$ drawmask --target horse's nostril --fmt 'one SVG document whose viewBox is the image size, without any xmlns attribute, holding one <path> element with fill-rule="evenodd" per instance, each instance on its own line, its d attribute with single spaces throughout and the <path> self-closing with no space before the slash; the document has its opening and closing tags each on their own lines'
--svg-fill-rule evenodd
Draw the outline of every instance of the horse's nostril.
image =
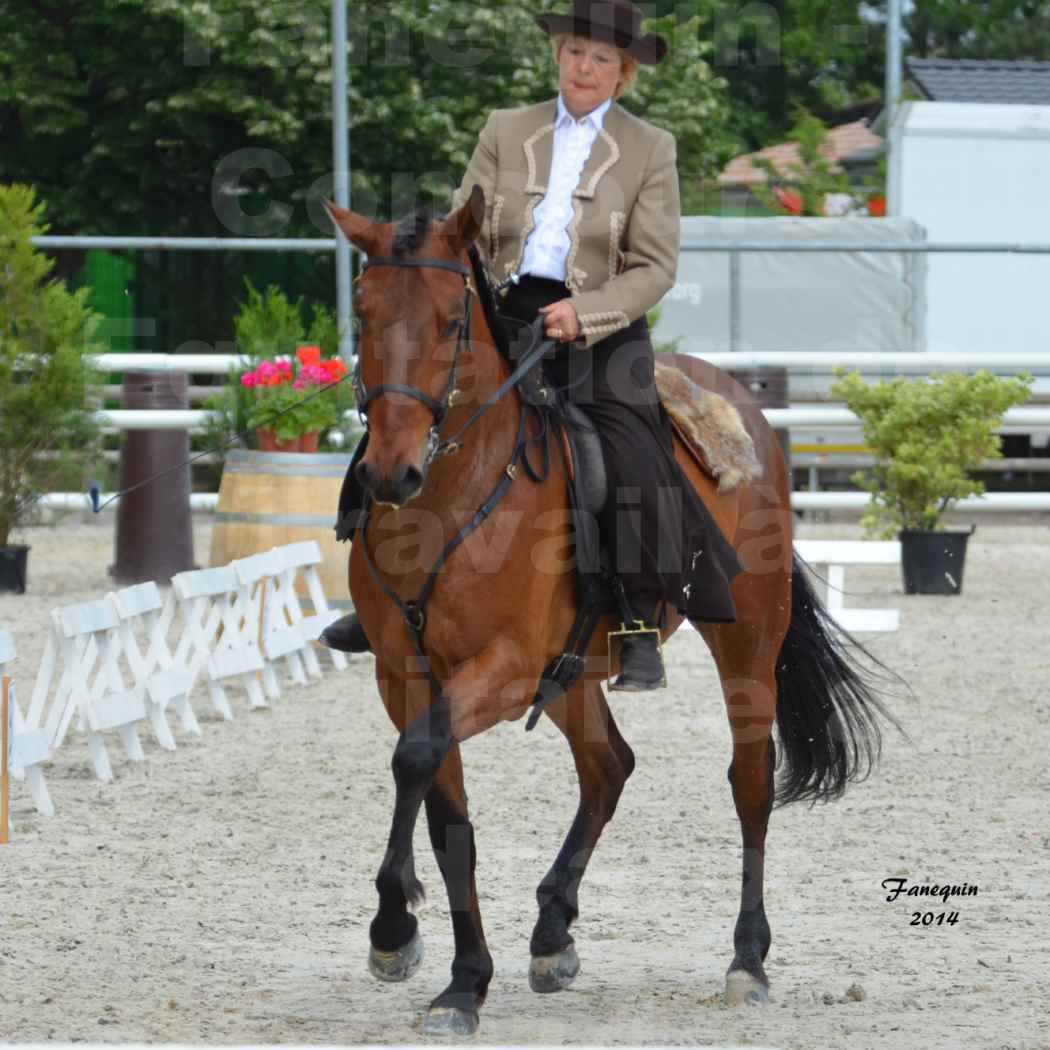
<svg viewBox="0 0 1050 1050">
<path fill-rule="evenodd" d="M 406 502 L 414 496 L 421 487 L 423 479 L 421 471 L 411 465 L 402 463 L 396 467 L 390 479 L 391 490 L 396 493 L 400 503 Z"/>
<path fill-rule="evenodd" d="M 374 491 L 378 483 L 378 472 L 366 460 L 362 460 L 356 467 L 355 472 L 358 482 L 368 491 Z"/>
</svg>

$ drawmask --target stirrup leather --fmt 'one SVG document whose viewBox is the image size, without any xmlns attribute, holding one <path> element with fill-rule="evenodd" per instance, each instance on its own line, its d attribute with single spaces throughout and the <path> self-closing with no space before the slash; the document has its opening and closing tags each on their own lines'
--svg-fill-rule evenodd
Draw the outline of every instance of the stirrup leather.
<svg viewBox="0 0 1050 1050">
<path fill-rule="evenodd" d="M 609 674 L 613 673 L 612 669 L 619 661 L 619 657 L 624 638 L 634 636 L 649 634 L 655 635 L 657 649 L 664 672 L 659 688 L 666 687 L 667 683 L 665 665 L 663 659 L 661 632 L 658 627 L 646 627 L 644 621 L 640 619 L 633 619 L 631 622 L 636 626 L 628 627 L 627 622 L 622 622 L 619 630 L 608 632 L 607 637 Z M 621 664 L 621 674 L 623 669 Z"/>
</svg>

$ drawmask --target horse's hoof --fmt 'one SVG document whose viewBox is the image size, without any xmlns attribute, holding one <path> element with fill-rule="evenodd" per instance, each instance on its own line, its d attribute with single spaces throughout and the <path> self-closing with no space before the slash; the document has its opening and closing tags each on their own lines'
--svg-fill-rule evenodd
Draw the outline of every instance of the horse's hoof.
<svg viewBox="0 0 1050 1050">
<path fill-rule="evenodd" d="M 767 1004 L 769 1000 L 769 994 L 768 985 L 744 970 L 735 970 L 727 973 L 725 1000 L 727 1006 L 750 1005 L 758 1006 Z"/>
<path fill-rule="evenodd" d="M 433 1007 L 428 1011 L 423 1027 L 423 1034 L 434 1036 L 469 1036 L 475 1034 L 479 1025 L 479 1014 L 475 1011 L 469 1011 L 451 1007 Z"/>
<path fill-rule="evenodd" d="M 531 958 L 529 980 L 531 989 L 538 993 L 550 993 L 562 990 L 570 986 L 580 970 L 580 962 L 574 945 L 570 944 L 566 949 L 555 955 Z"/>
<path fill-rule="evenodd" d="M 387 982 L 399 982 L 407 980 L 418 970 L 423 958 L 423 943 L 417 931 L 410 942 L 400 949 L 387 952 L 371 947 L 369 955 L 369 970 L 377 979 Z"/>
</svg>

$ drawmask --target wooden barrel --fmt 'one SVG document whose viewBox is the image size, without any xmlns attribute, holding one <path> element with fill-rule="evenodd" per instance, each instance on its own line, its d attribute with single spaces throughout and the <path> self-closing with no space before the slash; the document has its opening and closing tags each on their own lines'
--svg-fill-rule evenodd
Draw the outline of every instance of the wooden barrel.
<svg viewBox="0 0 1050 1050">
<path fill-rule="evenodd" d="M 351 458 L 351 453 L 323 454 L 275 453 L 237 450 L 227 453 L 212 536 L 210 566 L 224 566 L 234 559 L 269 550 L 274 547 L 305 540 L 318 541 L 324 560 L 318 571 L 326 597 L 333 608 L 350 606 L 347 576 L 349 546 L 335 541 L 334 527 L 341 484 Z"/>
</svg>

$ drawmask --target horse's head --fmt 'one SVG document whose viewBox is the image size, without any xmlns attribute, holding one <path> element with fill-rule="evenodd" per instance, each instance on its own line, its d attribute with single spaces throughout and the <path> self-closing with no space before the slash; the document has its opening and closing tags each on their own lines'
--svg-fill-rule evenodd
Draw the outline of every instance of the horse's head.
<svg viewBox="0 0 1050 1050">
<path fill-rule="evenodd" d="M 328 202 L 328 210 L 349 241 L 368 256 L 363 273 L 355 283 L 353 306 L 359 325 L 358 366 L 355 378 L 359 409 L 366 414 L 370 438 L 367 452 L 357 466 L 357 478 L 378 502 L 401 506 L 419 494 L 455 386 L 458 357 L 466 348 L 471 291 L 467 250 L 478 235 L 484 210 L 484 192 L 476 185 L 466 205 L 443 220 L 435 221 L 417 214 L 396 225 L 376 223 Z"/>
</svg>

